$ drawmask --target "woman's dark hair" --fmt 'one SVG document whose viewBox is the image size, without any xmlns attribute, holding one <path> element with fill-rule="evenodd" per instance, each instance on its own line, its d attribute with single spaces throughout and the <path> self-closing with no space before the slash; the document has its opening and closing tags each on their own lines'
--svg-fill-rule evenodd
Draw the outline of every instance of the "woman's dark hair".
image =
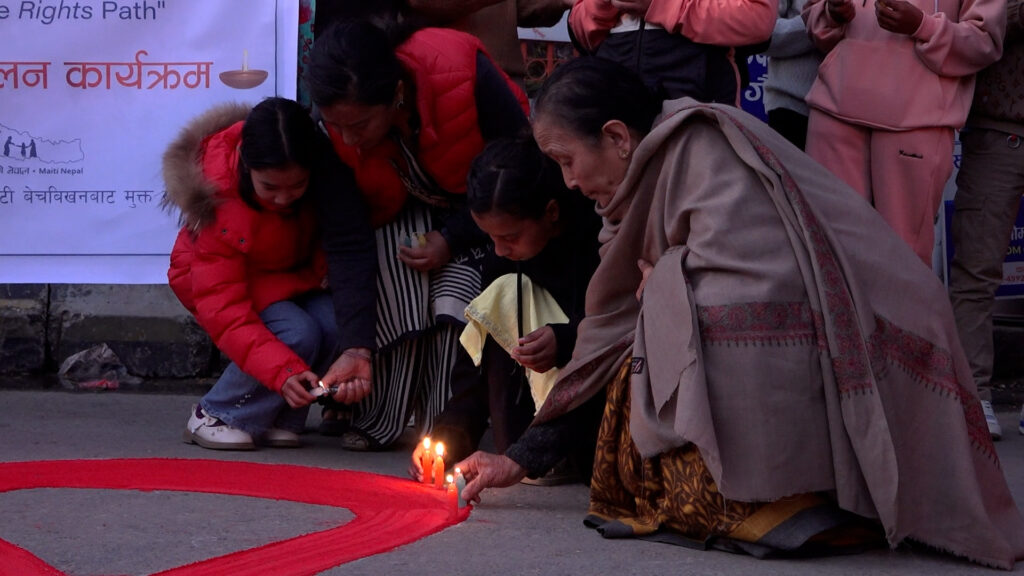
<svg viewBox="0 0 1024 576">
<path fill-rule="evenodd" d="M 407 36 L 408 30 L 400 29 L 399 25 L 387 30 L 367 20 L 357 19 L 342 21 L 334 25 L 317 38 L 310 54 L 310 61 L 305 75 L 312 101 L 319 106 L 325 106 L 340 102 L 352 102 L 367 105 L 389 105 L 394 98 L 397 85 L 404 75 L 404 71 L 395 53 L 395 47 Z"/>
<path fill-rule="evenodd" d="M 405 3 L 399 0 L 336 0 L 318 2 L 314 14 L 313 30 L 314 34 L 314 42 L 323 37 L 324 33 L 337 23 L 356 19 L 377 20 L 392 20 L 397 21 L 405 17 Z"/>
<path fill-rule="evenodd" d="M 660 109 L 660 102 L 649 90 L 635 72 L 615 62 L 591 56 L 583 56 L 558 65 L 538 92 L 533 106 L 534 118 L 548 117 L 555 118 L 557 122 L 581 136 L 598 139 L 605 124 L 612 119 L 622 121 L 628 127 L 642 134 L 649 132 Z"/>
<path fill-rule="evenodd" d="M 475 214 L 487 214 L 495 211 L 522 219 L 541 219 L 550 200 L 561 201 L 568 192 L 558 167 L 552 160 L 542 153 L 532 137 L 528 136 L 502 138 L 490 142 L 472 162 L 467 181 L 467 201 L 470 211 Z"/>
<path fill-rule="evenodd" d="M 295 101 L 277 97 L 270 97 L 257 104 L 249 113 L 242 127 L 239 151 L 239 190 L 241 198 L 249 205 L 258 208 L 253 187 L 250 171 L 274 168 L 282 168 L 292 163 L 312 171 L 318 152 L 318 134 L 314 123 L 307 110 Z"/>
</svg>

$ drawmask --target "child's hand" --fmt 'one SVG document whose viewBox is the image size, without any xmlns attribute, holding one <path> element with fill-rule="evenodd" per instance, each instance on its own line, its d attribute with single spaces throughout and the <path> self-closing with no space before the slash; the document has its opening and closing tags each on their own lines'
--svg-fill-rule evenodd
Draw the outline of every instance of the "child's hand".
<svg viewBox="0 0 1024 576">
<path fill-rule="evenodd" d="M 291 408 L 299 408 L 310 405 L 316 398 L 309 392 L 309 388 L 317 385 L 318 378 L 313 372 L 305 371 L 304 372 L 290 376 L 284 383 L 281 390 L 281 394 Z"/>
<path fill-rule="evenodd" d="M 924 17 L 923 12 L 911 3 L 904 0 L 875 0 L 875 12 L 878 23 L 881 28 L 896 34 L 910 35 L 917 31 Z"/>
<path fill-rule="evenodd" d="M 399 246 L 398 259 L 411 268 L 422 272 L 426 272 L 440 267 L 450 260 L 451 254 L 448 244 L 443 235 L 437 231 L 430 231 L 425 236 L 425 245 L 419 246 Z"/>
<path fill-rule="evenodd" d="M 828 14 L 837 24 L 846 24 L 854 19 L 856 12 L 852 0 L 826 0 Z"/>
<path fill-rule="evenodd" d="M 635 294 L 638 301 L 642 302 L 642 295 L 648 279 L 653 269 L 653 265 L 649 262 L 643 259 L 638 259 L 637 265 L 642 275 L 642 278 L 639 286 Z"/>
<path fill-rule="evenodd" d="M 549 326 L 544 326 L 526 335 L 518 340 L 519 345 L 512 350 L 511 357 L 525 367 L 539 373 L 547 372 L 556 365 L 557 357 L 557 343 L 553 329 Z"/>
<path fill-rule="evenodd" d="M 423 453 L 425 449 L 422 442 L 417 442 L 414 450 L 411 456 L 411 463 L 409 467 L 408 472 L 411 478 L 419 482 L 422 481 L 423 474 L 422 463 L 421 461 Z"/>
</svg>

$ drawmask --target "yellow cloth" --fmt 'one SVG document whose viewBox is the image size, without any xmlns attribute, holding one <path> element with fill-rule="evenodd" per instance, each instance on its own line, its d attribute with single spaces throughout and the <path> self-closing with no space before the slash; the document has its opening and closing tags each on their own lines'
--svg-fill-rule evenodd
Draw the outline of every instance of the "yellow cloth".
<svg viewBox="0 0 1024 576">
<path fill-rule="evenodd" d="M 480 365 L 484 343 L 489 334 L 506 352 L 511 352 L 518 342 L 516 274 L 507 274 L 498 278 L 465 308 L 467 324 L 460 337 L 460 341 L 476 365 Z M 541 287 L 533 285 L 529 277 L 522 275 L 523 335 L 528 334 L 548 324 L 565 324 L 569 320 L 551 294 Z M 535 406 L 542 406 L 557 377 L 558 369 L 554 368 L 544 373 L 538 373 L 526 368 L 527 376 Z"/>
</svg>

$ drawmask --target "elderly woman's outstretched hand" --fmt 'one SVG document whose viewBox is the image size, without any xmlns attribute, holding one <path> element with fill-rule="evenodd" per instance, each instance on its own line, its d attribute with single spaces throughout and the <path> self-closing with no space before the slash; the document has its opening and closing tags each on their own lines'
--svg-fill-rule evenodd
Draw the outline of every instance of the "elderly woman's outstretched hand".
<svg viewBox="0 0 1024 576">
<path fill-rule="evenodd" d="M 464 500 L 480 503 L 479 495 L 485 488 L 504 487 L 514 485 L 526 476 L 527 471 L 515 462 L 506 456 L 477 451 L 464 460 L 454 465 L 461 470 L 467 480 L 467 483 L 462 494 Z"/>
</svg>

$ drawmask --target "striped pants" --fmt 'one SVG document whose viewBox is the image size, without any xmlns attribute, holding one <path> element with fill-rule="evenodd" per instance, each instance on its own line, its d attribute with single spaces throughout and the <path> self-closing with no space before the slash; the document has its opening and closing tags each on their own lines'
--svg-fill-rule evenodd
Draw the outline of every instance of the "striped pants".
<svg viewBox="0 0 1024 576">
<path fill-rule="evenodd" d="M 383 446 L 398 440 L 411 418 L 414 422 L 417 432 L 421 435 L 430 429 L 434 419 L 444 408 L 451 394 L 450 379 L 462 327 L 447 323 L 440 323 L 428 331 L 391 347 L 375 356 L 373 367 L 374 390 L 360 405 L 352 425 L 378 441 Z"/>
<path fill-rule="evenodd" d="M 399 438 L 412 418 L 419 433 L 429 430 L 451 395 L 450 379 L 459 344 L 458 339 L 464 325 L 464 308 L 480 291 L 480 259 L 483 255 L 456 255 L 450 263 L 427 274 L 407 267 L 397 259 L 398 248 L 403 239 L 433 229 L 430 212 L 421 204 L 411 200 L 396 221 L 377 230 L 378 263 L 377 342 L 379 353 L 374 357 L 373 391 L 358 405 L 352 425 L 385 447 Z"/>
</svg>

